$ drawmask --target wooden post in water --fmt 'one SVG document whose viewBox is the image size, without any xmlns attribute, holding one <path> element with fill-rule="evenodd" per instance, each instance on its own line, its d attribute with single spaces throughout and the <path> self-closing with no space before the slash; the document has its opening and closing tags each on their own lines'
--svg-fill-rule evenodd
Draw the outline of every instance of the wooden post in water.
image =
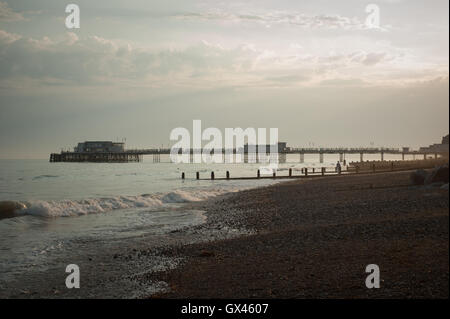
<svg viewBox="0 0 450 319">
<path fill-rule="evenodd" d="M 181 177 L 184 181 L 185 177 L 185 173 L 183 171 Z"/>
<path fill-rule="evenodd" d="M 215 177 L 214 172 L 213 170 L 211 173 L 211 180 L 214 180 Z"/>
<path fill-rule="evenodd" d="M 226 171 L 226 179 L 229 180 L 230 179 L 230 175 L 229 171 Z"/>
<path fill-rule="evenodd" d="M 315 173 L 315 168 L 312 168 L 312 173 Z"/>
<path fill-rule="evenodd" d="M 276 171 L 273 171 L 273 178 L 276 178 Z"/>
<path fill-rule="evenodd" d="M 306 177 L 308 174 L 308 168 L 304 168 L 304 173 Z"/>
<path fill-rule="evenodd" d="M 258 168 L 257 173 L 257 178 L 260 178 L 260 171 Z"/>
<path fill-rule="evenodd" d="M 325 167 L 322 167 L 321 170 L 322 177 L 323 176 L 325 175 Z"/>
<path fill-rule="evenodd" d="M 292 168 L 289 168 L 289 177 L 292 177 Z"/>
<path fill-rule="evenodd" d="M 196 172 L 196 178 L 198 181 L 200 177 L 199 172 Z"/>
</svg>

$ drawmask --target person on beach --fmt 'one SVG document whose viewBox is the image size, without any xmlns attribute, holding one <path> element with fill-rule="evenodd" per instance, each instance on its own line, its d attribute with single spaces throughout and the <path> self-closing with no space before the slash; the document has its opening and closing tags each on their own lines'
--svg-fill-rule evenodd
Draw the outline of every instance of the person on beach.
<svg viewBox="0 0 450 319">
<path fill-rule="evenodd" d="M 341 174 L 341 165 L 339 161 L 338 160 L 336 167 L 336 172 L 339 174 Z"/>
</svg>

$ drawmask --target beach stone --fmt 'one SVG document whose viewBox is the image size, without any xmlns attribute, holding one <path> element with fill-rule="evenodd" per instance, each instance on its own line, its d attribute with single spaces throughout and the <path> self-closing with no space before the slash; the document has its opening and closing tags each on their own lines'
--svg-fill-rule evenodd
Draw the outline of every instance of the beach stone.
<svg viewBox="0 0 450 319">
<path fill-rule="evenodd" d="M 421 169 L 418 170 L 412 173 L 410 177 L 413 184 L 414 185 L 424 185 L 426 179 L 428 175 L 427 172 Z"/>
<path fill-rule="evenodd" d="M 424 184 L 429 185 L 429 184 L 442 183 L 449 183 L 449 170 L 448 165 L 444 165 L 446 166 L 441 166 L 434 169 L 433 170 L 425 179 Z"/>
<path fill-rule="evenodd" d="M 213 257 L 215 255 L 214 252 L 208 251 L 203 250 L 199 255 L 199 257 Z"/>
<path fill-rule="evenodd" d="M 10 201 L 0 201 L 0 219 L 7 218 L 12 218 L 16 216 L 16 211 L 17 211 L 28 208 L 23 204 L 18 202 Z"/>
</svg>

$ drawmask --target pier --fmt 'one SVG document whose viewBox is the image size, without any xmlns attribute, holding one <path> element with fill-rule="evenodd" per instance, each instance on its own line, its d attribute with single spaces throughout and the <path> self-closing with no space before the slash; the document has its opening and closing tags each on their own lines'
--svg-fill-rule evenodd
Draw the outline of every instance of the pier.
<svg viewBox="0 0 450 319">
<path fill-rule="evenodd" d="M 126 149 L 124 143 L 116 143 L 108 141 L 88 141 L 78 144 L 73 151 L 63 151 L 60 153 L 52 153 L 50 156 L 50 162 L 109 162 L 116 163 L 141 162 L 144 155 L 149 155 L 153 157 L 153 163 L 161 163 L 161 155 L 170 155 L 172 149 L 168 148 Z M 364 162 L 364 156 L 368 154 L 379 154 L 380 161 L 384 161 L 386 154 L 391 154 L 401 155 L 404 161 L 406 156 L 411 156 L 415 159 L 426 159 L 430 157 L 436 159 L 439 157 L 449 157 L 448 144 L 443 148 L 430 147 L 417 150 L 411 150 L 407 147 L 401 148 L 305 148 L 287 147 L 285 143 L 278 143 L 277 152 L 277 161 L 285 164 L 287 155 L 298 155 L 298 163 L 304 163 L 305 155 L 317 155 L 320 163 L 324 163 L 324 159 L 325 155 L 338 154 L 340 163 L 344 161 L 346 155 L 351 154 L 359 154 L 360 162 Z M 243 163 L 257 163 L 258 154 L 248 152 L 248 144 L 242 149 L 221 149 L 221 155 L 232 154 L 243 154 Z M 196 149 L 189 149 L 187 153 L 190 154 L 190 162 L 193 162 L 194 154 L 202 154 L 202 150 Z M 264 153 L 268 157 L 270 148 L 268 144 Z"/>
<path fill-rule="evenodd" d="M 317 154 L 320 163 L 324 163 L 324 155 L 339 154 L 339 160 L 342 162 L 347 154 L 359 154 L 360 160 L 363 163 L 365 154 L 379 154 L 381 162 L 387 154 L 397 154 L 402 156 L 402 160 L 405 160 L 405 156 L 409 155 L 416 159 L 422 158 L 425 159 L 431 156 L 435 159 L 448 153 L 441 152 L 409 151 L 404 151 L 400 149 L 388 148 L 297 148 L 289 149 L 279 150 L 278 154 L 280 163 L 286 162 L 286 155 L 293 154 L 299 155 L 298 162 L 304 163 L 305 155 Z M 141 162 L 144 155 L 150 155 L 154 163 L 161 163 L 161 155 L 170 155 L 170 149 L 156 148 L 145 149 L 125 150 L 118 152 L 70 152 L 52 153 L 50 156 L 50 162 L 116 162 L 120 163 L 133 162 Z M 197 150 L 189 149 L 192 163 L 192 155 L 202 153 Z M 244 153 L 244 163 L 249 163 L 249 157 L 247 153 Z M 228 150 L 222 149 L 222 156 L 225 156 Z M 228 153 L 236 154 L 239 152 L 235 149 Z"/>
</svg>

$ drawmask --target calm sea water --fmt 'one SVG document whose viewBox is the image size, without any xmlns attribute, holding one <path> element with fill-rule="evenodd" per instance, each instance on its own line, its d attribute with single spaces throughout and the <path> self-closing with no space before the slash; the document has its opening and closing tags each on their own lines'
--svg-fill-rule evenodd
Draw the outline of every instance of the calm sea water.
<svg viewBox="0 0 450 319">
<path fill-rule="evenodd" d="M 203 223 L 205 219 L 202 212 L 183 209 L 185 203 L 204 200 L 212 196 L 270 184 L 275 182 L 270 180 L 232 181 L 195 181 L 195 172 L 199 171 L 203 177 L 208 177 L 213 170 L 217 177 L 224 177 L 227 170 L 234 176 L 255 176 L 260 164 L 187 164 L 153 163 L 150 156 L 141 163 L 124 163 L 116 164 L 94 163 L 50 163 L 45 160 L 0 160 L 0 201 L 14 201 L 20 208 L 15 213 L 17 217 L 0 219 L 0 281 L 11 280 L 30 269 L 44 269 L 51 264 L 53 259 L 68 249 L 73 249 L 76 243 L 97 240 L 106 241 L 119 238 L 126 238 L 151 234 L 166 234 L 178 228 Z M 339 156 L 325 156 L 325 164 L 318 164 L 318 156 L 305 156 L 305 164 L 298 164 L 298 155 L 287 157 L 288 162 L 280 165 L 280 174 L 286 174 L 289 167 L 299 171 L 302 167 L 318 167 L 325 166 L 334 167 Z M 360 156 L 347 157 L 347 161 L 358 160 Z M 186 172 L 186 180 L 181 180 L 181 172 Z M 379 156 L 373 155 L 365 159 L 379 159 Z M 386 159 L 399 159 L 395 156 Z"/>
</svg>

